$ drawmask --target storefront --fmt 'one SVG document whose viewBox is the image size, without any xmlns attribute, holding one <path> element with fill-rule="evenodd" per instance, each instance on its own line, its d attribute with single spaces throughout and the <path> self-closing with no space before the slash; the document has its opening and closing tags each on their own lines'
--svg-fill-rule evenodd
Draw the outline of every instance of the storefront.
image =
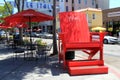
<svg viewBox="0 0 120 80">
<path fill-rule="evenodd" d="M 109 32 L 110 35 L 114 36 L 118 36 L 118 35 L 120 31 L 120 6 L 119 8 L 115 8 L 111 9 L 103 10 L 103 26 L 106 27 L 106 31 Z"/>
</svg>

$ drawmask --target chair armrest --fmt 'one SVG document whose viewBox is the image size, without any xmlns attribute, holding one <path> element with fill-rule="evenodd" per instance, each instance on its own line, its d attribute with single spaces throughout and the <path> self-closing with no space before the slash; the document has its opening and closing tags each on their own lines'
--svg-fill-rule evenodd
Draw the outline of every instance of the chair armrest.
<svg viewBox="0 0 120 80">
<path fill-rule="evenodd" d="M 59 40 L 63 40 L 62 39 L 64 35 L 64 33 L 58 33 L 58 36 Z"/>
<path fill-rule="evenodd" d="M 65 48 L 65 43 L 64 34 L 66 33 L 58 33 L 58 52 L 61 53 L 61 51 L 63 48 L 64 46 Z"/>
<path fill-rule="evenodd" d="M 108 33 L 106 32 L 90 32 L 90 36 L 92 41 L 92 36 L 94 35 L 96 35 L 100 38 L 98 38 L 100 42 L 102 42 L 103 44 L 104 36 Z"/>
</svg>

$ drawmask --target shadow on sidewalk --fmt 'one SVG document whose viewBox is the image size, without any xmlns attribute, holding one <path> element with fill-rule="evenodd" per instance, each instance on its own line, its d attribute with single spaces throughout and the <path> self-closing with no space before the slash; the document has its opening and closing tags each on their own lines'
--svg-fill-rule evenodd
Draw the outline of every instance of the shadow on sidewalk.
<svg viewBox="0 0 120 80">
<path fill-rule="evenodd" d="M 53 58 L 49 57 L 48 56 L 47 60 L 46 62 L 44 58 L 41 58 L 36 61 L 35 60 L 29 61 L 24 60 L 22 57 L 17 57 L 19 58 L 15 59 L 12 57 L 7 58 L 3 60 L 0 60 L 0 80 L 24 80 L 22 79 L 34 80 L 34 78 L 41 78 L 45 76 L 59 76 L 61 74 L 67 72 L 63 70 L 60 66 L 58 62 L 58 60 L 57 56 L 55 57 L 51 57 Z"/>
</svg>

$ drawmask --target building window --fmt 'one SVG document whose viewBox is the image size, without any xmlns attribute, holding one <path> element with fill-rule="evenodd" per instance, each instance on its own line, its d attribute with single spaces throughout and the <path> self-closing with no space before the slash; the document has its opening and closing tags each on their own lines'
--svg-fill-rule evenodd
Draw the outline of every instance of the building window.
<svg viewBox="0 0 120 80">
<path fill-rule="evenodd" d="M 81 0 L 78 0 L 79 5 L 81 2 Z"/>
<path fill-rule="evenodd" d="M 96 17 L 95 13 L 94 15 L 93 13 L 92 18 L 95 19 Z"/>
<path fill-rule="evenodd" d="M 57 0 L 58 2 L 60 1 L 58 0 Z"/>
<path fill-rule="evenodd" d="M 72 0 L 72 3 L 74 3 L 74 0 Z"/>
<path fill-rule="evenodd" d="M 94 0 L 92 0 L 92 4 L 94 7 L 95 2 L 94 4 Z"/>
<path fill-rule="evenodd" d="M 63 0 L 60 1 L 63 2 Z"/>
<path fill-rule="evenodd" d="M 65 1 L 68 2 L 68 0 Z"/>
<path fill-rule="evenodd" d="M 52 12 L 52 10 L 49 10 L 49 12 Z"/>
<path fill-rule="evenodd" d="M 68 11 L 68 6 L 66 6 L 66 11 Z"/>
<path fill-rule="evenodd" d="M 84 0 L 85 5 L 87 5 L 87 0 Z"/>
<path fill-rule="evenodd" d="M 72 8 L 72 11 L 74 11 L 74 5 Z"/>
</svg>

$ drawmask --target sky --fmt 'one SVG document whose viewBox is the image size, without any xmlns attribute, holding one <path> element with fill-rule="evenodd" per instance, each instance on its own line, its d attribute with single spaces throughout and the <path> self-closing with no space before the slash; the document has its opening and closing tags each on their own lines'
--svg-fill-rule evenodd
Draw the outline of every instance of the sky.
<svg viewBox="0 0 120 80">
<path fill-rule="evenodd" d="M 120 0 L 110 0 L 110 8 L 113 8 L 120 7 Z"/>
<path fill-rule="evenodd" d="M 120 0 L 110 0 L 110 8 L 120 7 Z M 0 2 L 4 2 L 4 0 L 0 0 Z M 14 1 L 12 0 L 5 0 L 8 1 Z M 27 0 L 29 1 L 31 0 Z"/>
</svg>

